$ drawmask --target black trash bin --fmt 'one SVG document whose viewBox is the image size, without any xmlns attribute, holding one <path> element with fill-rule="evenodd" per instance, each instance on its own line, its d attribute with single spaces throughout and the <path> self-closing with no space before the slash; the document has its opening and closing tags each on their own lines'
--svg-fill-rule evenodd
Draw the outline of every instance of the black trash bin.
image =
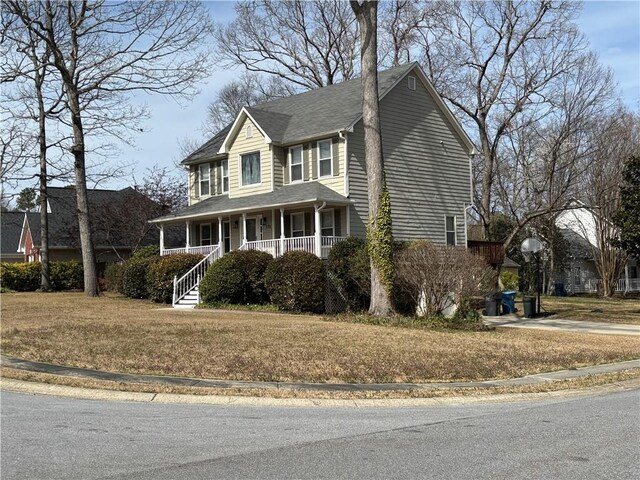
<svg viewBox="0 0 640 480">
<path fill-rule="evenodd" d="M 524 316 L 526 318 L 534 318 L 536 315 L 536 297 L 532 296 L 525 296 L 523 300 L 523 304 Z"/>
<path fill-rule="evenodd" d="M 494 293 L 486 296 L 485 299 L 485 316 L 500 316 L 500 308 L 502 300 L 502 295 L 499 291 L 498 293 Z"/>
</svg>

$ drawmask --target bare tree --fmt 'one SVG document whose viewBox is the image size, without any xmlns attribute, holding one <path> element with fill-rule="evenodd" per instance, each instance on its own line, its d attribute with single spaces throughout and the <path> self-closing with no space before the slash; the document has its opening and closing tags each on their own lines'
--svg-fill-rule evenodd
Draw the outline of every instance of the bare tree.
<svg viewBox="0 0 640 480">
<path fill-rule="evenodd" d="M 271 100 L 280 97 L 285 97 L 296 93 L 282 78 L 276 77 L 265 78 L 257 73 L 247 72 L 238 79 L 234 80 L 223 86 L 207 109 L 207 118 L 203 126 L 204 134 L 214 135 L 231 123 L 242 108 Z"/>
<path fill-rule="evenodd" d="M 407 0 L 394 0 L 380 3 L 380 23 L 384 28 L 379 31 L 379 60 L 382 65 L 398 66 L 402 64 L 411 62 L 419 52 L 418 46 L 429 28 L 429 20 L 437 15 L 441 7 L 439 2 Z"/>
<path fill-rule="evenodd" d="M 186 97 L 195 93 L 194 85 L 206 75 L 210 58 L 201 48 L 212 31 L 207 10 L 199 3 L 190 1 L 182 2 L 124 1 L 111 4 L 105 0 L 57 3 L 47 0 L 38 4 L 42 9 L 33 8 L 34 4 L 21 0 L 3 0 L 3 10 L 22 23 L 23 27 L 43 41 L 51 54 L 53 65 L 61 79 L 73 134 L 72 152 L 74 160 L 79 228 L 83 259 L 85 294 L 92 296 L 99 294 L 95 266 L 95 257 L 90 223 L 87 184 L 86 156 L 87 148 L 85 125 L 86 119 L 92 132 L 100 131 L 120 139 L 129 128 L 135 127 L 141 113 L 127 102 L 127 95 L 133 91 L 139 91 Z"/>
<path fill-rule="evenodd" d="M 611 71 L 601 65 L 593 54 L 588 53 L 579 57 L 571 76 L 566 75 L 555 79 L 553 91 L 548 93 L 545 104 L 529 110 L 513 119 L 510 131 L 505 133 L 502 148 L 496 152 L 495 165 L 499 172 L 495 177 L 493 187 L 499 211 L 505 213 L 514 220 L 514 226 L 504 240 L 505 250 L 509 247 L 519 233 L 529 222 L 555 216 L 566 208 L 572 198 L 576 198 L 582 187 L 581 182 L 592 157 L 597 148 L 591 132 L 594 119 L 610 114 L 615 104 L 615 87 Z"/>
<path fill-rule="evenodd" d="M 592 132 L 593 142 L 596 146 L 585 173 L 582 189 L 582 196 L 592 207 L 596 241 L 593 250 L 596 268 L 602 281 L 601 293 L 607 297 L 613 296 L 617 286 L 617 281 L 621 276 L 628 258 L 626 252 L 618 246 L 616 240 L 619 236 L 619 227 L 612 221 L 621 208 L 620 186 L 623 182 L 624 161 L 640 149 L 640 117 L 621 108 L 610 116 L 599 119 Z"/>
<path fill-rule="evenodd" d="M 217 59 L 227 66 L 241 66 L 251 72 L 259 72 L 283 79 L 287 83 L 304 90 L 330 85 L 351 78 L 357 71 L 355 43 L 357 36 L 356 24 L 345 2 L 334 0 L 291 1 L 253 0 L 238 2 L 235 7 L 237 18 L 227 25 L 218 25 L 216 31 Z"/>
<path fill-rule="evenodd" d="M 492 199 L 494 183 L 497 177 L 496 166 L 500 151 L 516 128 L 525 128 L 547 112 L 539 107 L 544 104 L 557 79 L 572 73 L 586 47 L 586 41 L 572 22 L 581 6 L 573 2 L 494 1 L 451 2 L 433 21 L 424 40 L 424 64 L 432 81 L 441 95 L 454 106 L 463 122 L 473 130 L 479 147 L 475 168 L 481 177 L 480 190 L 477 194 L 476 207 L 486 234 L 495 204 Z"/>
<path fill-rule="evenodd" d="M 151 168 L 147 169 L 144 176 L 144 180 L 140 183 L 136 182 L 134 177 L 135 190 L 158 205 L 164 212 L 169 212 L 187 206 L 187 186 L 181 176 L 173 173 L 169 168 L 156 165 Z"/>
<path fill-rule="evenodd" d="M 367 234 L 371 261 L 371 300 L 369 313 L 376 316 L 385 316 L 391 313 L 393 309 L 391 297 L 394 271 L 393 264 L 393 238 L 391 228 L 389 193 L 386 187 L 384 172 L 378 89 L 377 64 L 377 2 L 352 0 L 351 5 L 359 24 L 361 53 L 363 102 L 363 118 L 366 166 L 368 182 L 368 197 L 369 221 Z"/>
<path fill-rule="evenodd" d="M 47 185 L 50 179 L 48 172 L 48 149 L 53 146 L 48 143 L 47 128 L 48 119 L 57 117 L 62 109 L 62 99 L 63 93 L 58 79 L 52 78 L 51 52 L 43 40 L 36 35 L 32 30 L 21 28 L 21 23 L 13 16 L 2 14 L 3 44 L 7 50 L 12 48 L 16 51 L 3 56 L 1 67 L 1 80 L 3 84 L 10 82 L 17 83 L 13 89 L 13 95 L 7 95 L 9 101 L 27 114 L 27 119 L 37 123 L 38 169 L 40 228 L 41 246 L 40 250 L 41 276 L 40 290 L 50 291 L 48 207 Z M 12 122 L 20 121 L 20 114 L 12 110 Z M 42 4 L 34 4 L 32 9 L 42 15 Z M 35 105 L 31 105 L 35 99 Z"/>
</svg>

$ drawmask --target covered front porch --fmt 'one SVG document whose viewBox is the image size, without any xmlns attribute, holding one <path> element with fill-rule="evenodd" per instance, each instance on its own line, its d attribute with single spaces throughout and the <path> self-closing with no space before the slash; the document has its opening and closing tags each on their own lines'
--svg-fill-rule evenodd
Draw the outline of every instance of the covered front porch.
<svg viewBox="0 0 640 480">
<path fill-rule="evenodd" d="M 266 202 L 256 196 L 250 202 L 244 199 L 211 198 L 199 203 L 173 215 L 156 220 L 160 229 L 160 246 L 161 256 L 182 253 L 193 253 L 207 255 L 215 251 L 217 256 L 236 250 L 259 250 L 278 257 L 289 251 L 305 251 L 316 255 L 321 258 L 327 258 L 330 250 L 338 242 L 349 236 L 350 200 L 335 193 L 322 197 L 281 205 L 263 206 Z M 177 248 L 165 248 L 165 225 L 184 224 L 186 241 L 184 246 Z M 224 206 L 240 203 L 247 205 L 239 211 L 221 211 Z M 206 209 L 208 202 L 211 208 Z"/>
<path fill-rule="evenodd" d="M 239 215 L 222 216 L 185 222 L 186 236 L 186 246 L 177 248 L 164 248 L 164 225 L 160 224 L 160 255 L 168 255 L 182 253 L 209 254 L 217 248 L 221 255 L 233 250 L 260 250 L 277 257 L 288 251 L 306 251 L 314 254 L 321 258 L 327 258 L 329 251 L 335 244 L 348 236 L 346 217 L 349 210 L 345 207 L 328 207 L 324 204 L 303 208 L 281 208 L 267 212 L 246 212 Z"/>
</svg>

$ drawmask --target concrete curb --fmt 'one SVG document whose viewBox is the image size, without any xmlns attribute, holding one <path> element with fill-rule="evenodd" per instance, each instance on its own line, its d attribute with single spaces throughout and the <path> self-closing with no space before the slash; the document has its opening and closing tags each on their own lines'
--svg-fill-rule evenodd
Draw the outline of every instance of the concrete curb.
<svg viewBox="0 0 640 480">
<path fill-rule="evenodd" d="M 517 378 L 476 382 L 428 383 L 343 384 L 309 383 L 265 382 L 237 381 L 168 376 L 128 374 L 87 369 L 30 361 L 2 355 L 0 359 L 0 365 L 26 371 L 97 380 L 131 383 L 171 386 L 222 388 L 306 391 L 339 392 L 360 392 L 364 391 L 377 392 L 405 390 L 416 391 L 463 389 L 482 389 L 532 385 L 579 378 L 597 374 L 614 373 L 640 367 L 640 360 L 636 360 L 530 375 Z"/>
<path fill-rule="evenodd" d="M 331 407 L 370 408 L 422 407 L 429 406 L 460 405 L 551 400 L 558 400 L 607 394 L 640 389 L 640 379 L 634 379 L 613 384 L 576 390 L 520 394 L 504 394 L 431 398 L 397 399 L 312 399 L 228 396 L 182 394 L 127 392 L 64 386 L 2 378 L 0 382 L 0 390 L 35 395 L 47 395 L 89 400 L 170 404 L 176 404 L 260 406 L 271 407 L 312 407 L 327 408 Z"/>
</svg>

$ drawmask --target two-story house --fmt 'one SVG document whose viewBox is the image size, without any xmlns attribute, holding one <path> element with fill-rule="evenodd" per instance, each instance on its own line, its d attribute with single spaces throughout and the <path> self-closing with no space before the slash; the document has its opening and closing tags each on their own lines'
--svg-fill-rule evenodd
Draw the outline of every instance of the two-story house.
<svg viewBox="0 0 640 480">
<path fill-rule="evenodd" d="M 189 171 L 189 207 L 153 220 L 162 230 L 164 225 L 179 223 L 186 225 L 187 241 L 184 248 L 166 250 L 161 243 L 162 253 L 197 252 L 217 257 L 234 249 L 259 249 L 277 256 L 288 250 L 303 249 L 324 258 L 336 242 L 348 236 L 365 237 L 368 218 L 367 178 L 362 117 L 362 91 L 360 78 L 242 109 L 234 122 L 181 162 Z M 416 62 L 379 73 L 380 112 L 385 172 L 391 200 L 393 231 L 395 240 L 425 239 L 441 244 L 466 245 L 466 207 L 472 202 L 471 156 L 473 152 L 472 143 Z"/>
</svg>

